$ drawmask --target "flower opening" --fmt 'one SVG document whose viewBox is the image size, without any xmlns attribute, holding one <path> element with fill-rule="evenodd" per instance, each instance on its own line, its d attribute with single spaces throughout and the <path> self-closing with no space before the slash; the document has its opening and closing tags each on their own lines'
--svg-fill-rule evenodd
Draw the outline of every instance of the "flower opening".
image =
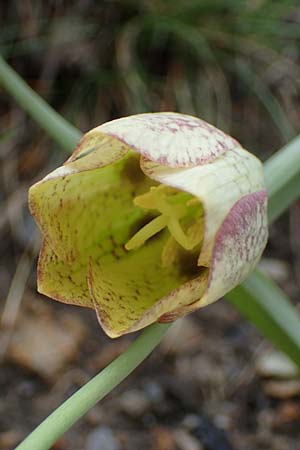
<svg viewBox="0 0 300 450">
<path fill-rule="evenodd" d="M 202 215 L 203 210 L 198 199 L 189 194 L 167 186 L 161 185 L 157 187 L 151 187 L 149 192 L 138 196 L 134 200 L 134 204 L 144 209 L 157 210 L 161 214 L 152 220 L 142 228 L 126 243 L 125 248 L 128 250 L 136 249 L 143 245 L 147 240 L 166 227 L 167 227 L 171 235 L 178 244 L 187 250 L 192 250 L 201 240 L 198 235 L 188 233 L 195 219 Z M 187 225 L 187 232 L 183 228 L 183 224 Z"/>
<path fill-rule="evenodd" d="M 266 195 L 261 164 L 258 159 L 245 150 L 233 139 L 200 119 L 175 113 L 156 113 L 133 116 L 106 123 L 86 134 L 69 160 L 30 189 L 29 198 L 30 209 L 42 232 L 44 239 L 38 265 L 38 288 L 41 293 L 64 302 L 94 308 L 104 330 L 112 337 L 137 330 L 157 320 L 166 321 L 172 320 L 216 300 L 242 281 L 256 264 L 266 243 L 267 234 Z"/>
</svg>

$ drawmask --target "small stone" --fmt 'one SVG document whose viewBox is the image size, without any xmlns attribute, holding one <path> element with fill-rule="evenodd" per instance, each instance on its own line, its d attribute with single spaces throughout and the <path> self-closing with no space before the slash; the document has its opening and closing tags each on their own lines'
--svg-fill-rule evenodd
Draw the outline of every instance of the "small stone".
<svg viewBox="0 0 300 450">
<path fill-rule="evenodd" d="M 144 414 L 150 407 L 150 403 L 143 391 L 136 389 L 131 390 L 127 391 L 120 397 L 119 402 L 121 409 L 129 415 L 133 417 L 138 417 Z"/>
<path fill-rule="evenodd" d="M 11 341 L 8 353 L 9 359 L 15 363 L 31 371 L 36 373 L 47 381 L 51 381 L 55 380 L 66 364 L 75 358 L 81 343 L 85 335 L 85 329 L 80 319 L 69 314 L 61 314 L 60 319 L 54 318 L 50 315 L 29 314 L 22 317 L 14 334 Z"/>
<path fill-rule="evenodd" d="M 199 419 L 199 416 L 195 414 L 189 414 L 185 416 L 182 422 L 182 426 L 188 430 L 191 430 L 196 429 L 200 422 Z"/>
<path fill-rule="evenodd" d="M 164 392 L 162 388 L 159 383 L 150 381 L 151 382 L 147 382 L 144 386 L 144 390 L 146 395 L 151 403 L 159 403 L 163 402 L 164 398 Z"/>
<path fill-rule="evenodd" d="M 274 423 L 275 428 L 279 428 L 284 425 L 293 422 L 297 424 L 299 427 L 300 423 L 300 406 L 298 402 L 294 401 L 286 401 L 279 405 L 279 406 L 276 412 Z"/>
<path fill-rule="evenodd" d="M 274 398 L 282 399 L 286 399 L 300 396 L 300 380 L 287 380 L 283 381 L 269 381 L 264 384 L 264 390 L 266 394 Z"/>
<path fill-rule="evenodd" d="M 173 435 L 175 439 L 176 445 L 179 450 L 204 450 L 204 448 L 197 438 L 196 438 L 183 429 L 176 429 L 178 430 L 174 430 Z"/>
<path fill-rule="evenodd" d="M 259 356 L 256 361 L 256 370 L 259 375 L 265 377 L 272 377 L 289 379 L 294 378 L 299 376 L 299 370 L 293 362 L 286 356 L 282 353 L 275 351 L 271 351 L 273 352 L 264 353 Z"/>
<path fill-rule="evenodd" d="M 154 446 L 155 450 L 175 450 L 175 443 L 174 438 L 171 432 L 171 430 L 166 427 L 160 426 L 156 426 L 155 428 L 154 426 L 152 433 L 154 437 Z"/>
<path fill-rule="evenodd" d="M 109 427 L 103 426 L 97 428 L 91 432 L 88 436 L 85 446 L 86 450 L 120 450 L 120 445 L 118 441 L 115 437 L 112 431 Z"/>
<path fill-rule="evenodd" d="M 215 417 L 214 422 L 217 427 L 224 430 L 229 430 L 232 424 L 231 418 L 227 415 L 223 414 L 217 414 Z"/>
</svg>

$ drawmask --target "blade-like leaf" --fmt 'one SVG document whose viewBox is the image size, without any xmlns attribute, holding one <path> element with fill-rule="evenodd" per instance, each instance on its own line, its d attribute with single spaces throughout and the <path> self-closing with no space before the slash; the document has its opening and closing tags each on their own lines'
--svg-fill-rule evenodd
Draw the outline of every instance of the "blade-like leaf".
<svg viewBox="0 0 300 450">
<path fill-rule="evenodd" d="M 264 165 L 265 176 L 269 199 L 269 220 L 271 222 L 281 215 L 296 198 L 300 197 L 300 136 L 298 136 L 267 160 Z"/>
<path fill-rule="evenodd" d="M 55 111 L 34 91 L 26 84 L 23 80 L 4 60 L 0 54 L 0 81 L 4 88 L 14 97 L 17 102 L 46 132 L 55 141 L 64 149 L 69 152 L 74 149 L 81 137 L 82 133 Z"/>
<path fill-rule="evenodd" d="M 236 288 L 227 295 L 227 299 L 246 317 L 279 349 L 286 354 L 300 367 L 300 319 L 289 299 L 276 284 L 258 270 L 256 270 L 247 279 L 244 283 Z"/>
</svg>

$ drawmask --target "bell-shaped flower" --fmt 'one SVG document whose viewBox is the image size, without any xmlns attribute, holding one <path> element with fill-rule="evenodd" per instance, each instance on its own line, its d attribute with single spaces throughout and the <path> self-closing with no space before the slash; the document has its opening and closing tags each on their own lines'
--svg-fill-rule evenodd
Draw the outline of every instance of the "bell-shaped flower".
<svg viewBox="0 0 300 450">
<path fill-rule="evenodd" d="M 140 329 L 156 321 L 170 321 L 215 301 L 243 281 L 259 260 L 267 239 L 267 199 L 261 163 L 255 156 L 243 149 L 238 142 L 206 122 L 191 116 L 174 113 L 151 113 L 126 117 L 106 123 L 85 134 L 70 159 L 62 166 L 31 187 L 29 197 L 30 209 L 41 230 L 44 239 L 38 263 L 38 291 L 61 302 L 95 308 L 100 323 L 107 334 L 114 337 Z"/>
</svg>

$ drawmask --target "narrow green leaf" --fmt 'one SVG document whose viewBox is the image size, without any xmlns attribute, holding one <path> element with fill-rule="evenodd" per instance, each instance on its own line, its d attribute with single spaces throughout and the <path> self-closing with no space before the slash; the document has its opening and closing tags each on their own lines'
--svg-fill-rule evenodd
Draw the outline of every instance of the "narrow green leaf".
<svg viewBox="0 0 300 450">
<path fill-rule="evenodd" d="M 79 130 L 78 130 L 55 111 L 34 91 L 26 84 L 23 80 L 4 60 L 0 54 L 0 82 L 9 93 L 14 97 L 17 102 L 47 133 L 50 136 L 64 149 L 71 152 L 77 144 L 82 134 Z"/>
<path fill-rule="evenodd" d="M 298 136 L 267 160 L 264 165 L 265 176 L 269 199 L 269 220 L 271 222 L 281 215 L 296 198 L 300 197 L 300 136 Z"/>
<path fill-rule="evenodd" d="M 156 323 L 151 325 L 132 343 L 130 347 L 68 399 L 61 405 L 32 432 L 15 450 L 46 450 L 50 448 L 64 432 L 70 428 L 73 424 L 123 380 L 146 358 L 159 343 L 169 328 L 171 324 L 160 324 Z"/>
<path fill-rule="evenodd" d="M 233 290 L 226 296 L 229 301 L 262 332 L 262 334 L 272 342 L 279 349 L 286 354 L 300 367 L 300 319 L 295 309 L 281 289 L 270 279 L 259 271 L 255 270 L 247 279 L 244 283 Z"/>
</svg>

